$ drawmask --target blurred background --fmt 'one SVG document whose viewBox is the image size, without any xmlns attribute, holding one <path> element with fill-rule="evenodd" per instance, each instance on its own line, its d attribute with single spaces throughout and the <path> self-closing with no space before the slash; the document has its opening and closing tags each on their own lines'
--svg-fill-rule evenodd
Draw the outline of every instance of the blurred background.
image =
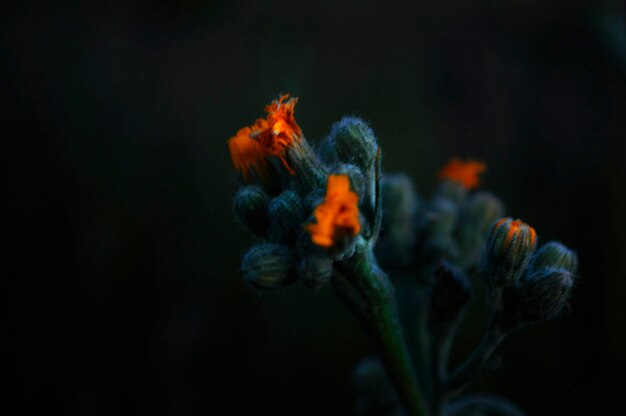
<svg viewBox="0 0 626 416">
<path fill-rule="evenodd" d="M 626 330 L 626 198 L 624 153 L 626 134 L 626 7 L 623 1 L 530 0 L 490 1 L 234 1 L 125 2 L 4 5 L 0 17 L 0 78 L 3 83 L 3 198 L 10 211 L 4 216 L 6 243 L 0 307 L 2 377 L 10 386 L 2 403 L 6 415 L 229 414 L 350 414 L 354 400 L 352 366 L 373 350 L 356 322 L 328 288 L 315 292 L 297 286 L 275 295 L 259 296 L 244 285 L 239 269 L 241 256 L 252 241 L 231 215 L 231 199 L 236 189 L 225 140 L 263 114 L 263 106 L 283 91 L 301 97 L 295 113 L 307 137 L 314 142 L 328 133 L 331 124 L 347 113 L 368 119 L 382 144 L 385 170 L 409 172 L 423 196 L 433 191 L 438 170 L 453 156 L 478 158 L 488 164 L 483 186 L 504 199 L 509 215 L 523 218 L 537 229 L 544 241 L 556 238 L 579 252 L 582 277 L 567 316 L 511 336 L 502 347 L 503 368 L 486 376 L 474 390 L 499 392 L 519 402 L 531 414 L 624 414 Z M 460 359 L 479 336 L 470 329 L 455 354 Z"/>
</svg>

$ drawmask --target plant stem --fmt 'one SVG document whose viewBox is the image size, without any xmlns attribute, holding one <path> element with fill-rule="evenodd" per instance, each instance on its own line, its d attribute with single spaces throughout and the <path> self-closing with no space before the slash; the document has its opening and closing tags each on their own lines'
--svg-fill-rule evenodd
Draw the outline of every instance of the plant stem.
<svg viewBox="0 0 626 416">
<path fill-rule="evenodd" d="M 448 323 L 434 331 L 432 335 L 433 345 L 432 375 L 435 384 L 435 388 L 431 393 L 431 403 L 433 415 L 438 416 L 443 415 L 449 396 L 446 390 L 445 382 L 448 375 L 448 362 L 454 339 L 463 316 L 463 311 L 461 311 L 454 321 Z"/>
<path fill-rule="evenodd" d="M 352 311 L 362 323 L 372 339 L 386 369 L 388 375 L 409 415 L 418 416 L 427 416 L 426 408 L 411 363 L 399 320 L 394 291 L 385 273 L 377 267 L 373 255 L 368 247 L 359 246 L 356 250 L 354 255 L 348 259 L 335 264 L 335 270 L 331 283 L 337 294 Z"/>
<path fill-rule="evenodd" d="M 491 325 L 480 344 L 468 358 L 455 370 L 444 384 L 444 391 L 450 396 L 457 394 L 475 380 L 478 376 L 491 356 L 502 340 L 506 337 L 507 333 L 500 330 L 496 325 Z"/>
<path fill-rule="evenodd" d="M 525 412 L 516 405 L 508 400 L 498 396 L 489 394 L 476 394 L 459 399 L 451 404 L 446 411 L 446 416 L 454 416 L 458 415 L 469 414 L 468 411 L 479 411 L 484 410 L 497 413 L 504 416 L 525 416 Z"/>
</svg>

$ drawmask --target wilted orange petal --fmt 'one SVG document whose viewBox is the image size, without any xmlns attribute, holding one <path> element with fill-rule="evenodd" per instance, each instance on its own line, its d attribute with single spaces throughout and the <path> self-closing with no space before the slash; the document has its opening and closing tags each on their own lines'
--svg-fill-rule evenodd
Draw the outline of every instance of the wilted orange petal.
<svg viewBox="0 0 626 416">
<path fill-rule="evenodd" d="M 228 145 L 233 165 L 238 172 L 242 175 L 245 182 L 248 183 L 251 181 L 251 172 L 254 171 L 262 180 L 267 181 L 269 178 L 265 157 L 268 153 L 264 146 L 250 137 L 252 130 L 248 127 L 244 127 L 239 130 L 235 136 L 228 140 Z"/>
</svg>

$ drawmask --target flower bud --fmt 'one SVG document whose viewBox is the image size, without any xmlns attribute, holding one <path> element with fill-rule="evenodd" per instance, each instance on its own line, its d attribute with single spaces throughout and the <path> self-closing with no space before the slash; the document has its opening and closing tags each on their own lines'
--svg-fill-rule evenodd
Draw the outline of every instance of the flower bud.
<svg viewBox="0 0 626 416">
<path fill-rule="evenodd" d="M 275 244 L 263 244 L 251 248 L 244 256 L 242 262 L 242 267 L 245 282 L 253 288 L 261 290 L 272 290 L 281 288 L 287 286 L 296 279 L 295 260 L 292 250 L 287 246 Z"/>
<path fill-rule="evenodd" d="M 303 258 L 298 267 L 298 273 L 304 284 L 309 287 L 317 290 L 328 282 L 332 275 L 333 260 L 327 255 L 323 254 L 314 254 L 312 253 Z"/>
<path fill-rule="evenodd" d="M 457 182 L 453 181 L 442 181 L 438 186 L 436 193 L 436 197 L 441 199 L 445 199 L 450 201 L 456 204 L 462 203 L 466 198 L 469 192 L 468 188 Z"/>
<path fill-rule="evenodd" d="M 235 197 L 233 208 L 236 216 L 250 232 L 257 236 L 261 237 L 267 234 L 270 224 L 268 213 L 268 206 L 270 199 L 263 189 L 258 186 L 246 186 L 241 188 Z"/>
<path fill-rule="evenodd" d="M 532 267 L 533 271 L 538 271 L 550 268 L 559 269 L 563 269 L 575 275 L 578 267 L 578 258 L 576 254 L 559 242 L 551 241 L 542 246 L 536 253 L 533 260 Z"/>
<path fill-rule="evenodd" d="M 425 256 L 430 259 L 438 261 L 442 256 L 447 259 L 454 260 L 458 257 L 458 246 L 453 238 L 452 233 L 456 224 L 458 214 L 458 210 L 456 205 L 447 199 L 437 198 L 431 204 L 425 218 L 426 222 L 423 227 L 423 233 L 421 237 L 424 243 Z"/>
<path fill-rule="evenodd" d="M 438 198 L 433 200 L 429 208 L 429 212 L 427 214 L 428 218 L 427 219 L 428 223 L 427 227 L 430 233 L 434 235 L 443 234 L 450 234 L 453 230 L 456 224 L 458 213 L 457 207 L 448 200 Z"/>
<path fill-rule="evenodd" d="M 281 178 L 284 187 L 293 189 L 300 195 L 304 197 L 313 190 L 321 186 L 325 183 L 328 173 L 326 168 L 323 163 L 305 139 L 303 136 L 300 140 L 294 141 L 287 155 L 287 160 L 290 166 L 293 166 L 293 174 L 283 171 Z"/>
<path fill-rule="evenodd" d="M 412 183 L 409 177 L 403 174 L 397 174 L 384 176 L 381 187 L 383 208 L 382 227 L 380 236 L 376 246 L 377 258 L 386 266 L 402 267 L 410 263 L 413 256 L 416 232 L 416 214 L 418 203 L 418 199 Z"/>
<path fill-rule="evenodd" d="M 303 206 L 306 212 L 313 211 L 319 204 L 323 203 L 325 196 L 325 192 L 322 188 L 318 188 L 309 193 L 306 197 L 303 202 Z"/>
<path fill-rule="evenodd" d="M 400 406 L 399 399 L 379 359 L 371 357 L 365 359 L 356 366 L 354 373 L 354 381 L 357 392 L 358 398 L 355 408 L 355 415 L 401 415 L 405 413 Z"/>
<path fill-rule="evenodd" d="M 364 171 L 367 171 L 373 166 L 378 148 L 377 140 L 371 128 L 361 119 L 354 117 L 345 117 L 332 126 L 330 136 L 335 148 L 337 156 L 342 162 L 356 165 Z"/>
<path fill-rule="evenodd" d="M 512 285 L 517 281 L 527 266 L 535 249 L 537 237 L 534 229 L 522 221 L 509 218 L 503 218 L 493 225 L 487 242 L 486 257 L 488 278 L 495 287 L 500 287 Z"/>
<path fill-rule="evenodd" d="M 504 305 L 505 313 L 511 310 L 515 311 L 516 320 L 518 324 L 525 324 L 547 320 L 555 317 L 561 312 L 567 301 L 570 295 L 574 282 L 572 274 L 566 270 L 558 269 L 546 269 L 534 273 L 519 286 L 519 288 L 515 288 L 516 295 L 512 296 L 505 291 Z"/>
<path fill-rule="evenodd" d="M 470 286 L 467 276 L 450 264 L 446 262 L 442 262 L 435 270 L 433 291 L 431 297 L 430 324 L 431 328 L 440 324 L 453 321 L 469 301 L 471 296 Z"/>
<path fill-rule="evenodd" d="M 458 230 L 458 240 L 461 249 L 466 256 L 475 259 L 485 240 L 490 227 L 496 220 L 502 217 L 504 210 L 502 202 L 492 194 L 487 192 L 478 192 L 469 198 L 461 211 Z"/>
<path fill-rule="evenodd" d="M 367 184 L 366 185 L 366 180 L 360 168 L 355 165 L 347 164 L 341 164 L 338 168 L 334 174 L 347 175 L 350 181 L 350 186 L 353 191 L 358 195 L 361 200 L 365 192 Z"/>
<path fill-rule="evenodd" d="M 317 151 L 319 158 L 328 166 L 334 166 L 340 163 L 335 147 L 333 137 L 330 135 L 320 141 Z"/>
<path fill-rule="evenodd" d="M 298 195 L 291 191 L 283 191 L 279 196 L 271 200 L 269 206 L 269 216 L 271 223 L 269 231 L 271 241 L 276 242 L 281 242 L 292 243 L 298 233 L 301 229 L 301 225 L 304 220 L 305 216 L 301 201 Z"/>
</svg>

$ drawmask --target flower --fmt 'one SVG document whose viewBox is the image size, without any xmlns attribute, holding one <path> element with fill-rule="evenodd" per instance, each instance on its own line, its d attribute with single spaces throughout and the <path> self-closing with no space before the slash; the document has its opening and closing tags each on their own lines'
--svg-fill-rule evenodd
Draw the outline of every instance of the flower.
<svg viewBox="0 0 626 416">
<path fill-rule="evenodd" d="M 486 170 L 486 166 L 484 163 L 471 160 L 463 161 L 457 158 L 453 158 L 440 172 L 439 175 L 440 179 L 456 182 L 468 189 L 473 189 L 477 187 L 479 183 L 479 175 Z"/>
<path fill-rule="evenodd" d="M 334 245 L 338 238 L 349 236 L 356 236 L 360 231 L 360 226 L 358 204 L 359 199 L 357 194 L 350 190 L 350 182 L 347 175 L 330 175 L 328 179 L 326 195 L 324 202 L 317 206 L 314 211 L 314 216 L 317 223 L 307 225 L 306 229 L 311 235 L 312 241 L 316 244 L 323 247 L 330 247 Z"/>
<path fill-rule="evenodd" d="M 515 220 L 507 217 L 501 219 L 494 224 L 487 241 L 486 255 L 488 270 L 488 275 L 495 287 L 508 286 L 515 283 L 526 268 L 533 255 L 536 246 L 537 238 L 536 230 L 519 219 Z"/>
<path fill-rule="evenodd" d="M 501 228 L 507 232 L 502 242 L 505 249 L 510 245 L 514 238 L 524 238 L 527 245 L 534 246 L 536 242 L 536 232 L 533 227 L 530 226 L 519 219 L 513 220 L 510 218 L 502 218 L 493 226 L 494 232 Z"/>
<path fill-rule="evenodd" d="M 228 140 L 229 149 L 234 167 L 243 177 L 245 182 L 250 183 L 252 170 L 263 180 L 267 181 L 269 175 L 266 160 L 266 156 L 274 156 L 280 159 L 291 176 L 296 174 L 286 161 L 285 156 L 294 141 L 299 141 L 303 134 L 294 117 L 294 108 L 297 102 L 297 98 L 289 98 L 289 94 L 284 94 L 279 99 L 274 101 L 265 107 L 267 118 L 260 118 L 251 126 L 240 129 L 235 136 Z"/>
</svg>

